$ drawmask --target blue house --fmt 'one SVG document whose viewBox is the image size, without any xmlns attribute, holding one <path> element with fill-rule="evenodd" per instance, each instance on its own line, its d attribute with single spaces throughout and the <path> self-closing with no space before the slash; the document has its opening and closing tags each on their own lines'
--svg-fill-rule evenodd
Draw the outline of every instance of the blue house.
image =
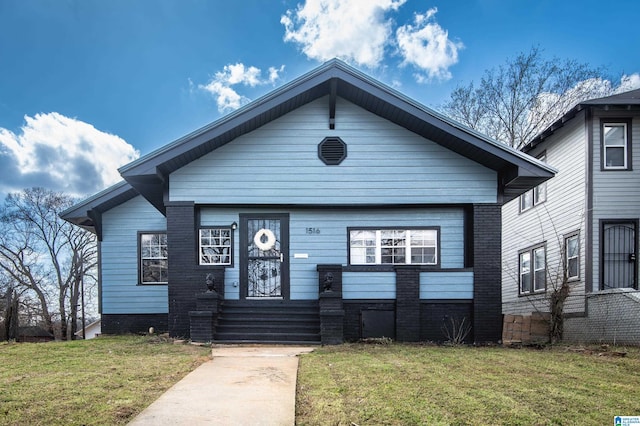
<svg viewBox="0 0 640 426">
<path fill-rule="evenodd" d="M 63 218 L 96 233 L 100 245 L 100 306 L 103 334 L 156 330 L 203 341 L 314 341 L 330 343 L 384 336 L 403 341 L 446 341 L 446 329 L 469 326 L 468 342 L 497 342 L 501 337 L 501 206 L 554 176 L 554 168 L 459 125 L 338 60 L 333 60 L 217 121 L 121 168 L 122 182 L 64 211 Z"/>
</svg>

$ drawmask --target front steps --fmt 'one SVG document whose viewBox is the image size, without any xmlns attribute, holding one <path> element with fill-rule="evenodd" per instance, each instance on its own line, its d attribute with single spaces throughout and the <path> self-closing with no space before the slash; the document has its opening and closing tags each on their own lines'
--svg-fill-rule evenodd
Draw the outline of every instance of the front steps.
<svg viewBox="0 0 640 426">
<path fill-rule="evenodd" d="M 215 330 L 214 343 L 254 343 L 299 344 L 320 344 L 320 318 L 318 301 L 255 300 L 239 300 L 235 301 L 225 300 L 222 304 Z"/>
</svg>

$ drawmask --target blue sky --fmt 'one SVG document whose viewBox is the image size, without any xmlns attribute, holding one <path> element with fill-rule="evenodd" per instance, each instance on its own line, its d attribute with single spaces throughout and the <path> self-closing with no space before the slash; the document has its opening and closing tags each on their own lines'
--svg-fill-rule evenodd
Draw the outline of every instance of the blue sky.
<svg viewBox="0 0 640 426">
<path fill-rule="evenodd" d="M 640 82 L 640 34 L 637 27 L 640 5 L 637 0 L 589 1 L 451 0 L 447 1 L 381 0 L 340 1 L 334 0 L 237 0 L 233 1 L 179 0 L 0 0 L 0 194 L 38 184 L 78 195 L 88 195 L 118 181 L 117 168 L 221 117 L 235 108 L 262 95 L 336 56 L 433 109 L 445 102 L 455 85 L 479 80 L 484 71 L 538 45 L 546 55 L 607 67 L 612 83 L 618 85 L 623 75 Z"/>
</svg>

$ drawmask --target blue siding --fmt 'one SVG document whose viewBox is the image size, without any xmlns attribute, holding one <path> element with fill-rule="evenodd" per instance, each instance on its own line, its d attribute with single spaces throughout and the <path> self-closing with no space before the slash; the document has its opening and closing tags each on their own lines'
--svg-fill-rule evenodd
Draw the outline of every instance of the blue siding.
<svg viewBox="0 0 640 426">
<path fill-rule="evenodd" d="M 424 272 L 420 273 L 420 299 L 473 299 L 473 289 L 474 276 L 472 271 L 439 271 L 437 272 Z"/>
<path fill-rule="evenodd" d="M 495 172 L 352 104 L 339 98 L 336 108 L 336 130 L 328 129 L 328 98 L 323 98 L 304 106 L 239 138 L 172 173 L 170 177 L 170 200 L 175 201 L 193 201 L 204 204 L 215 202 L 230 204 L 308 204 L 312 205 L 397 204 L 418 204 L 491 203 L 497 200 L 497 178 Z M 339 166 L 327 166 L 317 156 L 317 146 L 326 136 L 338 136 L 347 144 L 348 156 Z"/>
<path fill-rule="evenodd" d="M 348 227 L 382 227 L 439 226 L 441 234 L 441 268 L 464 268 L 464 211 L 459 208 L 425 208 L 423 209 L 384 209 L 348 210 L 335 209 L 321 210 L 279 210 L 275 209 L 261 210 L 253 209 L 240 211 L 244 213 L 267 212 L 272 213 L 290 213 L 290 265 L 291 299 L 316 299 L 318 295 L 318 274 L 316 268 L 317 264 L 348 264 Z M 395 298 L 395 274 L 376 272 L 372 273 L 356 272 L 346 272 L 343 278 L 344 297 L 352 299 L 375 298 Z M 230 299 L 239 299 L 239 231 L 236 231 L 234 249 L 234 267 L 225 269 L 225 296 Z M 201 221 L 203 225 L 215 225 L 226 224 L 239 220 L 239 211 L 230 209 L 202 208 L 201 213 Z M 317 228 L 321 233 L 307 234 L 307 228 Z M 305 254 L 308 258 L 295 258 L 295 254 Z"/>
<path fill-rule="evenodd" d="M 142 197 L 139 196 L 103 213 L 103 240 L 101 244 L 102 298 L 102 313 L 109 314 L 133 314 L 168 313 L 168 294 L 166 285 L 138 285 L 138 231 L 159 231 L 166 230 L 166 219 Z"/>
<path fill-rule="evenodd" d="M 396 295 L 396 276 L 395 272 L 343 272 L 343 299 L 395 299 Z"/>
</svg>

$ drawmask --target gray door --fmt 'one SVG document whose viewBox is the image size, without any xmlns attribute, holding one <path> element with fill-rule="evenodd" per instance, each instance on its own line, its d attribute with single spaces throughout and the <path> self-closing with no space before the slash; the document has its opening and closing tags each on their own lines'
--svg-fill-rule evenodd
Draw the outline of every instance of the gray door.
<svg viewBox="0 0 640 426">
<path fill-rule="evenodd" d="M 636 272 L 637 268 L 636 253 L 636 223 L 632 222 L 624 223 L 604 223 L 602 229 L 602 289 L 621 288 L 636 288 Z"/>
<path fill-rule="evenodd" d="M 275 214 L 273 215 L 241 215 L 242 228 L 241 233 L 242 248 L 244 246 L 241 281 L 242 285 L 241 290 L 243 296 L 247 298 L 288 298 L 289 281 L 288 260 L 288 215 Z"/>
</svg>

